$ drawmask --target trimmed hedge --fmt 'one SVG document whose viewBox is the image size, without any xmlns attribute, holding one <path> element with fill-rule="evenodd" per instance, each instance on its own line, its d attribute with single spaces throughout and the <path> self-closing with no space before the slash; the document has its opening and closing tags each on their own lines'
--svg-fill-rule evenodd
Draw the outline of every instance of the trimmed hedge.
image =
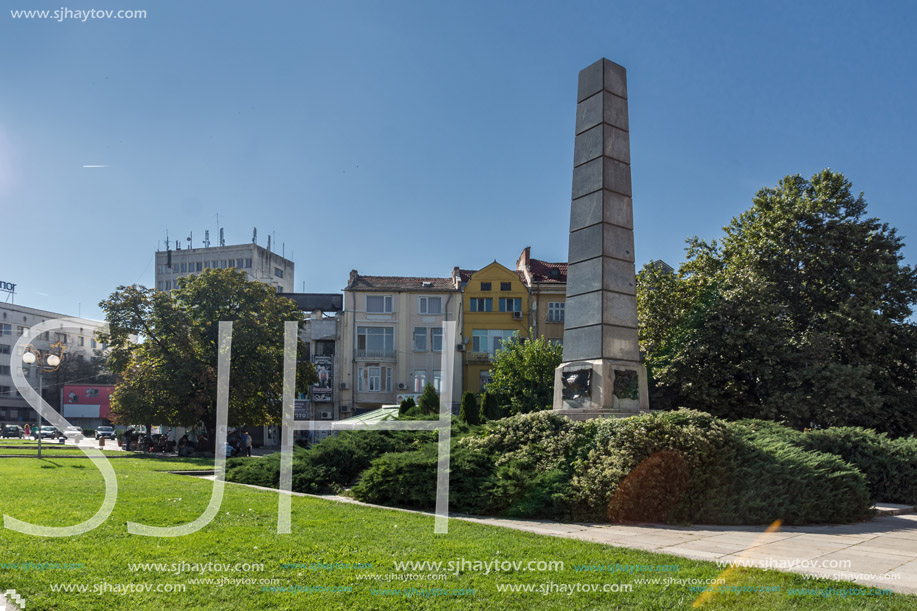
<svg viewBox="0 0 917 611">
<path fill-rule="evenodd" d="M 767 524 L 779 520 L 787 524 L 852 522 L 871 516 L 871 496 L 885 500 L 917 498 L 917 439 L 892 440 L 868 430 L 848 428 L 802 433 L 771 422 L 755 421 L 728 422 L 694 410 L 679 410 L 619 419 L 595 419 L 580 423 L 547 411 L 519 415 L 472 427 L 453 418 L 453 448 L 450 460 L 450 510 L 461 513 L 587 521 L 743 524 Z M 294 454 L 294 491 L 333 492 L 358 480 L 351 492 L 365 502 L 429 510 L 435 506 L 437 451 L 436 433 L 363 431 L 344 433 Z M 277 486 L 279 453 L 258 461 L 231 459 L 227 475 L 230 481 Z"/>
<path fill-rule="evenodd" d="M 314 493 L 338 492 L 341 487 L 349 485 L 370 465 L 372 460 L 389 453 L 409 451 L 434 438 L 431 433 L 408 431 L 346 431 L 325 439 L 308 449 L 294 447 L 292 489 L 297 492 Z M 226 480 L 275 488 L 279 485 L 280 452 L 257 460 L 236 458 L 227 461 Z"/>
<path fill-rule="evenodd" d="M 763 524 L 779 519 L 788 524 L 858 521 L 871 515 L 865 476 L 836 456 L 807 450 L 769 435 L 758 436 L 749 426 L 722 421 L 702 412 L 681 410 L 621 419 L 598 419 L 579 423 L 549 412 L 519 415 L 495 422 L 460 440 L 452 454 L 450 485 L 450 510 L 476 514 L 619 522 L 660 521 L 679 523 Z M 436 458 L 435 443 L 416 452 L 377 458 L 352 492 L 358 499 L 369 502 L 425 509 L 434 507 Z"/>
<path fill-rule="evenodd" d="M 912 437 L 891 439 L 886 434 L 858 427 L 839 427 L 803 432 L 793 430 L 775 423 L 755 420 L 745 420 L 738 423 L 746 427 L 748 437 L 756 443 L 766 443 L 770 440 L 777 439 L 809 451 L 822 452 L 838 456 L 864 474 L 871 499 L 875 502 L 917 504 L 917 439 Z"/>
</svg>

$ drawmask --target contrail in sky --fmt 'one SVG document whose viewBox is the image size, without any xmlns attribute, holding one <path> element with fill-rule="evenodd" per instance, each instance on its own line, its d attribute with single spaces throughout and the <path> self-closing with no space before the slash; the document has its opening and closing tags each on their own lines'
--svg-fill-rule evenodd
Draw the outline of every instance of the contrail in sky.
<svg viewBox="0 0 917 611">
<path fill-rule="evenodd" d="M 86 168 L 106 168 L 111 167 L 110 165 L 102 164 L 93 164 L 89 165 L 84 165 L 81 167 Z"/>
</svg>

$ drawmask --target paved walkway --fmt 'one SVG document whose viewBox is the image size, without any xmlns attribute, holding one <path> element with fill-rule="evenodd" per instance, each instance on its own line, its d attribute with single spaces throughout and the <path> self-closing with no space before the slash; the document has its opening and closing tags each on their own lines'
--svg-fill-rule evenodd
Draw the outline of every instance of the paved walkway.
<svg viewBox="0 0 917 611">
<path fill-rule="evenodd" d="M 566 523 L 544 520 L 521 520 L 453 515 L 449 518 L 564 538 L 577 539 L 616 546 L 669 554 L 700 560 L 732 562 L 842 580 L 902 593 L 917 594 L 917 514 L 880 516 L 867 522 L 843 525 L 787 526 L 765 534 L 766 527 L 724 526 L 613 525 L 609 524 Z M 363 503 L 348 497 L 292 493 L 297 496 L 305 496 L 390 510 L 395 508 Z M 277 493 L 276 489 L 228 482 Z M 398 509 L 406 512 L 433 515 L 429 512 Z"/>
</svg>

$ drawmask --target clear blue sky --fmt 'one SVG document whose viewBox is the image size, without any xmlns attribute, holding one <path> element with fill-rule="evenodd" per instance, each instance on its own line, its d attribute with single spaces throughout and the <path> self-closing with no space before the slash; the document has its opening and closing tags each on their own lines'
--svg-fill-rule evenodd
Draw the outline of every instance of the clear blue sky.
<svg viewBox="0 0 917 611">
<path fill-rule="evenodd" d="M 603 56 L 628 68 L 637 265 L 654 258 L 680 263 L 686 236 L 716 237 L 732 216 L 747 208 L 755 191 L 793 172 L 808 176 L 827 166 L 845 173 L 866 196 L 872 213 L 898 228 L 908 241 L 907 261 L 917 263 L 917 219 L 913 186 L 917 137 L 917 2 L 307 2 L 273 3 L 80 0 L 80 4 L 12 0 L 0 15 L 0 207 L 3 221 L 1 279 L 19 283 L 17 303 L 98 318 L 97 303 L 122 283 L 153 284 L 152 254 L 166 236 L 216 239 L 217 215 L 230 243 L 247 242 L 255 225 L 262 243 L 271 230 L 296 262 L 296 290 L 340 291 L 353 267 L 366 274 L 447 275 L 454 265 L 475 268 L 496 259 L 510 267 L 526 244 L 537 259 L 566 260 L 577 71 Z M 13 20 L 8 9 L 61 8 L 147 9 L 146 20 Z"/>
</svg>

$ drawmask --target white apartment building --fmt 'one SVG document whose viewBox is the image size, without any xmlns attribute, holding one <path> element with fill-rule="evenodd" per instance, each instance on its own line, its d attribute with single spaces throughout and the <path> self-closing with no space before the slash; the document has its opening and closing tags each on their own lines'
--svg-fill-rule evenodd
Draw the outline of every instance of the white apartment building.
<svg viewBox="0 0 917 611">
<path fill-rule="evenodd" d="M 273 286 L 277 292 L 292 293 L 294 288 L 294 262 L 253 242 L 246 244 L 160 251 L 155 252 L 155 288 L 164 292 L 174 289 L 177 278 L 201 272 L 207 269 L 238 269 L 246 272 L 249 278 Z"/>
<path fill-rule="evenodd" d="M 32 326 L 55 318 L 76 318 L 78 326 L 74 328 L 61 328 L 57 331 L 48 331 L 31 339 L 31 346 L 43 351 L 51 350 L 64 358 L 94 358 L 94 350 L 104 348 L 96 339 L 96 333 L 105 326 L 105 322 L 73 317 L 63 314 L 7 303 L 0 303 L 0 424 L 35 424 L 36 412 L 22 397 L 13 384 L 11 373 L 11 366 L 21 366 L 27 381 L 37 390 L 39 382 L 38 371 L 35 365 L 22 366 L 21 355 L 14 354 L 13 347 L 20 337 L 28 334 Z M 44 398 L 50 405 L 58 405 L 58 397 L 53 394 L 59 392 L 59 385 L 70 380 L 59 380 L 53 372 L 44 374 Z"/>
<path fill-rule="evenodd" d="M 440 391 L 442 379 L 442 356 L 444 350 L 458 351 L 456 345 L 445 345 L 442 328 L 443 321 L 456 321 L 457 344 L 461 333 L 461 291 L 452 278 L 437 278 L 378 276 L 364 276 L 353 270 L 345 291 L 345 300 L 340 332 L 343 369 L 340 373 L 338 386 L 342 411 L 345 405 L 358 412 L 398 403 L 406 396 L 418 396 L 429 381 Z M 459 355 L 454 358 L 452 403 L 454 411 L 458 409 L 462 392 L 462 361 Z"/>
</svg>

